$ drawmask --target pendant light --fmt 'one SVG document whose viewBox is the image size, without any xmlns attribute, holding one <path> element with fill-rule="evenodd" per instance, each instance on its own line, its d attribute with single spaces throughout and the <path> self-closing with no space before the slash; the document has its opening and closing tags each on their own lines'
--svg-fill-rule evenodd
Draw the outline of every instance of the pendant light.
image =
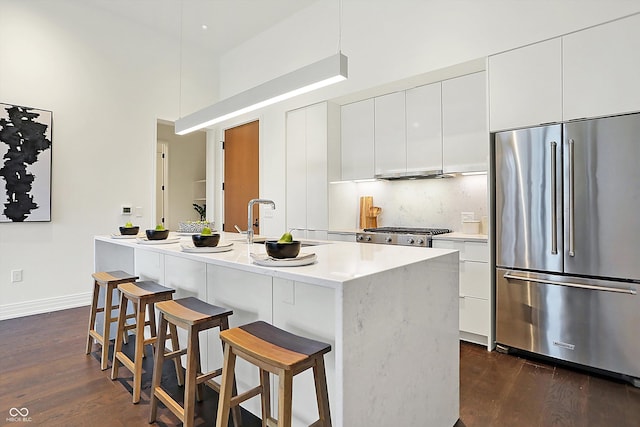
<svg viewBox="0 0 640 427">
<path fill-rule="evenodd" d="M 276 103 L 347 79 L 348 60 L 346 56 L 340 52 L 341 36 L 341 25 L 340 21 L 338 53 L 286 74 L 213 104 L 179 119 L 175 123 L 175 132 L 179 135 L 183 135 Z M 342 14 L 340 1 L 340 14 Z"/>
</svg>

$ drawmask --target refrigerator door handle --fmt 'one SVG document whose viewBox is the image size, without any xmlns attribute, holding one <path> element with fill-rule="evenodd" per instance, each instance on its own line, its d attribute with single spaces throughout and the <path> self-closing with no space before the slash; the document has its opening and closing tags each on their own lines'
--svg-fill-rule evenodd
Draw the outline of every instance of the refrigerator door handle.
<svg viewBox="0 0 640 427">
<path fill-rule="evenodd" d="M 568 170 L 569 178 L 569 210 L 568 214 L 569 218 L 569 256 L 574 257 L 575 255 L 575 220 L 574 189 L 575 191 L 574 183 L 574 140 L 570 138 L 568 143 L 569 153 L 569 166 Z"/>
<path fill-rule="evenodd" d="M 550 155 L 551 163 L 551 226 L 551 254 L 555 255 L 558 253 L 557 246 L 557 204 L 556 181 L 556 155 L 557 141 L 550 141 L 551 157 Z"/>
<path fill-rule="evenodd" d="M 546 284 L 559 285 L 577 288 L 601 291 L 620 293 L 636 295 L 636 291 L 634 289 L 626 288 L 619 288 L 606 286 L 586 284 L 550 280 L 533 277 L 522 276 L 508 272 L 503 275 L 504 279 L 509 279 L 523 281 Z"/>
</svg>

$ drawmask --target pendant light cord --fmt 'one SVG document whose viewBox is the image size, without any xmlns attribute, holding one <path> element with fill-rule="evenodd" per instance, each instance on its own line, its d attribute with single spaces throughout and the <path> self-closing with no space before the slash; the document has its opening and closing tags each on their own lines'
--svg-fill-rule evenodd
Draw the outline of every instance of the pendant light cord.
<svg viewBox="0 0 640 427">
<path fill-rule="evenodd" d="M 183 0 L 180 0 L 180 8 L 179 17 L 180 21 L 179 26 L 179 98 L 179 113 L 178 117 L 182 118 L 182 78 L 183 56 Z"/>
<path fill-rule="evenodd" d="M 343 11 L 342 6 L 342 0 L 338 0 L 338 49 L 338 53 L 342 52 L 341 51 L 342 30 Z"/>
</svg>

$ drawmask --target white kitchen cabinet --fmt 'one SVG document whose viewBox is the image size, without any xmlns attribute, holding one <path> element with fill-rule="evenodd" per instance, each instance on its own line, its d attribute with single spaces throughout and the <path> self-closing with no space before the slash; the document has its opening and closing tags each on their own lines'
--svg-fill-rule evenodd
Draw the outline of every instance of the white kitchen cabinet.
<svg viewBox="0 0 640 427">
<path fill-rule="evenodd" d="M 286 219 L 287 228 L 306 228 L 306 215 L 307 211 L 306 198 L 306 185 L 307 181 L 306 166 L 307 159 L 306 128 L 306 109 L 301 109 L 295 110 L 287 112 L 286 131 Z"/>
<path fill-rule="evenodd" d="M 509 129 L 562 121 L 562 43 L 560 38 L 556 38 L 495 55 L 489 57 L 489 127 L 492 132 Z"/>
<path fill-rule="evenodd" d="M 207 303 L 231 309 L 233 310 L 233 315 L 229 317 L 230 328 L 236 327 L 259 320 L 272 322 L 272 278 L 260 274 L 219 266 L 207 264 L 206 282 L 202 282 L 201 287 L 206 283 Z M 258 369 L 244 361 L 238 360 L 235 370 L 237 385 L 240 392 L 245 391 L 260 383 Z M 209 345 L 206 362 L 208 371 L 222 366 L 223 356 L 218 328 L 215 328 L 206 332 Z M 251 399 L 241 405 L 255 414 L 260 414 L 260 399 Z"/>
<path fill-rule="evenodd" d="M 373 98 L 341 106 L 341 179 L 347 181 L 347 180 L 370 179 L 374 178 L 374 100 Z"/>
<path fill-rule="evenodd" d="M 486 74 L 484 71 L 442 81 L 442 97 L 443 169 L 444 173 L 486 171 L 488 168 L 488 138 L 486 112 Z"/>
<path fill-rule="evenodd" d="M 375 175 L 397 174 L 398 173 L 405 174 L 407 162 L 406 137 L 405 92 L 401 91 L 374 98 L 374 163 L 375 167 L 374 171 Z"/>
<path fill-rule="evenodd" d="M 640 15 L 636 15 L 566 35 L 562 38 L 564 75 L 563 90 L 564 108 L 563 117 L 565 121 L 579 118 L 594 117 L 640 111 L 640 105 Z"/>
<path fill-rule="evenodd" d="M 356 233 L 354 232 L 329 231 L 327 237 L 328 240 L 333 241 L 338 241 L 355 242 L 356 240 Z"/>
<path fill-rule="evenodd" d="M 459 279 L 459 317 L 460 339 L 484 345 L 490 349 L 492 345 L 491 330 L 492 319 L 491 300 L 491 279 L 489 257 L 489 247 L 487 242 L 479 241 L 467 241 L 456 239 L 446 240 L 446 236 L 438 236 L 433 242 L 433 248 L 453 249 L 459 251 L 460 274 Z"/>
<path fill-rule="evenodd" d="M 406 172 L 429 171 L 442 170 L 442 111 L 441 82 L 417 87 L 406 91 Z"/>
<path fill-rule="evenodd" d="M 314 239 L 320 232 L 326 240 L 326 231 L 328 227 L 328 182 L 333 179 L 337 179 L 337 172 L 332 172 L 339 160 L 338 139 L 336 123 L 338 119 L 338 106 L 330 103 L 319 103 L 287 113 L 286 136 L 286 223 L 288 229 L 314 230 Z M 312 238 L 305 235 L 300 237 Z"/>
<path fill-rule="evenodd" d="M 336 315 L 336 291 L 331 288 L 312 285 L 296 281 L 273 277 L 273 325 L 282 329 L 300 331 L 306 331 L 305 337 L 330 344 L 332 349 L 324 358 L 329 395 L 334 395 L 336 387 L 335 380 L 335 359 L 336 345 L 335 341 Z M 295 392 L 295 402 L 292 415 L 294 424 L 307 426 L 313 424 L 318 418 L 317 405 L 313 375 L 313 370 L 309 369 L 293 378 L 293 388 Z M 336 402 L 329 402 L 333 414 L 336 409 Z M 277 387 L 272 390 L 272 396 L 277 396 Z M 272 381 L 272 386 L 276 385 L 278 381 Z M 278 407 L 274 403 L 274 411 Z"/>
</svg>

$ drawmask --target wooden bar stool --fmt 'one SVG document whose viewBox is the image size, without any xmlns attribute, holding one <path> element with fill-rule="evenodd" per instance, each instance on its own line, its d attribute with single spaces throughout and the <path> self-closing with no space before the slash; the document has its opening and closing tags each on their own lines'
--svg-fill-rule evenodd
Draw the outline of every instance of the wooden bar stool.
<svg viewBox="0 0 640 427">
<path fill-rule="evenodd" d="M 101 358 L 101 370 L 106 370 L 108 363 L 108 353 L 110 337 L 110 327 L 112 323 L 118 321 L 117 317 L 111 317 L 111 311 L 119 308 L 118 304 L 112 306 L 112 297 L 113 291 L 119 284 L 131 282 L 135 282 L 139 277 L 127 273 L 123 271 L 111 271 L 107 272 L 97 272 L 91 275 L 94 279 L 94 285 L 88 330 L 86 354 L 90 354 L 92 348 L 93 340 L 102 345 Z M 96 315 L 101 312 L 104 312 L 104 322 L 102 335 L 96 329 Z M 103 307 L 98 307 L 98 303 L 100 288 L 105 289 L 105 301 Z"/>
<path fill-rule="evenodd" d="M 313 368 L 317 402 L 320 419 L 310 426 L 315 427 L 331 427 L 330 412 L 323 355 L 331 350 L 331 345 L 294 335 L 261 321 L 257 321 L 246 325 L 220 332 L 220 337 L 225 345 L 223 373 L 216 423 L 216 427 L 227 427 L 230 408 L 257 394 L 261 394 L 262 414 L 262 426 L 290 427 L 292 422 L 292 387 L 293 377 L 309 368 Z M 260 385 L 235 397 L 231 397 L 236 355 L 260 368 Z M 270 394 L 269 371 L 279 377 L 278 420 L 272 418 L 270 410 Z"/>
<path fill-rule="evenodd" d="M 157 331 L 154 304 L 162 301 L 171 300 L 175 290 L 160 285 L 152 281 L 141 281 L 133 283 L 124 283 L 117 286 L 121 294 L 117 334 L 115 341 L 113 356 L 111 379 L 115 380 L 118 376 L 118 370 L 120 363 L 133 373 L 133 403 L 138 403 L 140 399 L 142 371 L 142 361 L 146 344 L 159 344 L 164 351 L 165 342 L 157 343 Z M 122 342 L 129 329 L 135 328 L 135 353 L 133 362 L 122 350 Z M 135 324 L 125 324 L 127 310 L 129 300 L 133 304 L 135 311 Z M 171 339 L 172 348 L 175 350 L 179 349 L 176 327 L 170 323 L 170 335 L 166 337 Z M 183 385 L 183 370 L 178 358 L 174 359 L 178 385 Z M 145 325 L 150 327 L 150 338 L 144 339 L 144 333 Z M 148 320 L 144 319 L 148 310 Z"/>
<path fill-rule="evenodd" d="M 156 351 L 151 391 L 151 409 L 149 423 L 153 423 L 156 418 L 158 399 L 178 417 L 185 427 L 194 426 L 195 404 L 196 398 L 202 399 L 202 382 L 219 392 L 220 386 L 212 380 L 215 376 L 221 376 L 222 368 L 203 374 L 201 371 L 199 337 L 199 332 L 205 330 L 218 327 L 221 332 L 228 329 L 228 317 L 233 314 L 232 310 L 211 305 L 193 297 L 156 303 L 156 307 L 160 314 L 160 327 L 158 333 L 156 349 L 160 349 L 165 340 L 167 325 L 174 325 L 186 330 L 188 334 L 187 348 L 166 353 L 162 351 Z M 162 367 L 165 358 L 178 358 L 183 354 L 187 354 L 187 365 L 185 377 L 184 407 L 174 400 L 161 386 Z M 239 427 L 241 423 L 240 407 L 233 412 L 234 426 Z M 230 389 L 235 393 L 235 381 Z"/>
</svg>

